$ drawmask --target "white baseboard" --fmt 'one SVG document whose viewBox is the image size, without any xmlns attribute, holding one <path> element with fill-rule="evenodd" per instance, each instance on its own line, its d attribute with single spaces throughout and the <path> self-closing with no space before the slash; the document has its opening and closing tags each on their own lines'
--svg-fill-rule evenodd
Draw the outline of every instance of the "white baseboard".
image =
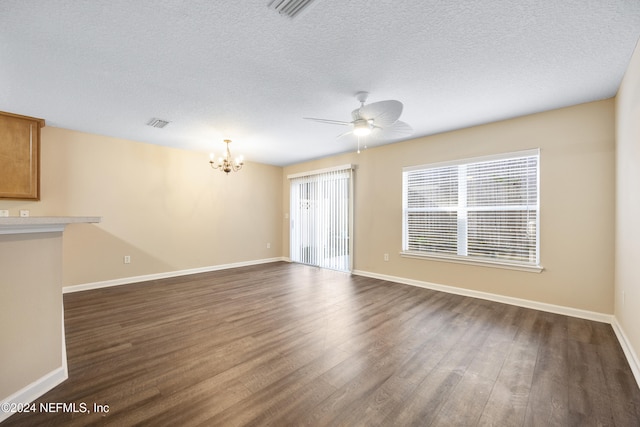
<svg viewBox="0 0 640 427">
<path fill-rule="evenodd" d="M 630 344 L 629 340 L 621 327 L 618 322 L 617 318 L 614 317 L 612 323 L 612 327 L 616 335 L 629 364 L 638 385 L 640 388 L 640 360 Z"/>
<path fill-rule="evenodd" d="M 357 275 L 410 285 L 448 293 L 471 297 L 533 309 L 542 311 L 611 324 L 613 319 L 613 315 L 595 312 L 562 306 L 495 294 L 444 285 L 393 276 L 385 275 L 363 271 L 355 270 L 352 273 Z"/>
<path fill-rule="evenodd" d="M 35 400 L 61 383 L 68 378 L 68 373 L 66 369 L 66 361 L 64 366 L 56 369 L 47 374 L 1 401 L 0 404 L 0 408 L 6 408 L 7 404 L 9 408 L 16 405 L 29 403 Z M 13 412 L 5 412 L 4 410 L 0 409 L 0 422 L 1 422 L 13 415 Z"/>
<path fill-rule="evenodd" d="M 189 269 L 138 276 L 128 277 L 104 281 L 68 286 L 62 288 L 63 294 L 123 285 L 154 280 L 169 278 L 187 275 L 241 267 L 281 261 L 287 261 L 287 258 L 281 257 L 248 261 Z"/>
<path fill-rule="evenodd" d="M 62 303 L 61 312 L 61 329 L 62 333 L 61 352 L 62 368 L 66 374 L 68 371 L 68 366 L 66 346 L 66 333 L 64 319 L 64 303 Z"/>
</svg>

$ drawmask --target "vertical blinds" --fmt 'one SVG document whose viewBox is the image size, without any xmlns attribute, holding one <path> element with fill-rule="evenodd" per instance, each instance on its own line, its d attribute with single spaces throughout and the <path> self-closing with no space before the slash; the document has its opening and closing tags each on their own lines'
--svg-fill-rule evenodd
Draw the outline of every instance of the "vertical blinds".
<svg viewBox="0 0 640 427">
<path fill-rule="evenodd" d="M 351 179 L 352 171 L 351 166 L 347 165 L 333 170 L 305 175 L 290 177 L 291 190 L 290 197 L 290 257 L 292 261 L 342 271 L 350 271 L 350 267 L 351 191 Z"/>
<path fill-rule="evenodd" d="M 537 149 L 493 158 L 474 159 L 455 163 L 406 168 L 403 173 L 403 251 L 414 252 L 531 265 L 539 265 L 539 176 L 538 172 L 539 154 Z"/>
</svg>

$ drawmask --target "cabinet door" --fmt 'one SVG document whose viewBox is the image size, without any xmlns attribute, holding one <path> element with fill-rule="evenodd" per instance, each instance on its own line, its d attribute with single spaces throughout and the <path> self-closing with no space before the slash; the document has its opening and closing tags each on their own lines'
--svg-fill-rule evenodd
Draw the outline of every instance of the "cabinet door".
<svg viewBox="0 0 640 427">
<path fill-rule="evenodd" d="M 0 112 L 0 198 L 39 200 L 40 192 L 40 129 L 44 124 L 44 120 Z"/>
</svg>

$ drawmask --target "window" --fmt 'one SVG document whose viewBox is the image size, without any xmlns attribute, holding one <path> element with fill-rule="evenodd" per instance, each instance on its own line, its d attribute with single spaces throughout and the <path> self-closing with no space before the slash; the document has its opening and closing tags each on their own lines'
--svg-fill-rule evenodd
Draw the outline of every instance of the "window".
<svg viewBox="0 0 640 427">
<path fill-rule="evenodd" d="M 537 271 L 541 271 L 539 264 L 539 150 L 529 151 L 444 163 L 403 168 L 403 256 L 433 257 L 454 261 L 487 264 Z"/>
</svg>

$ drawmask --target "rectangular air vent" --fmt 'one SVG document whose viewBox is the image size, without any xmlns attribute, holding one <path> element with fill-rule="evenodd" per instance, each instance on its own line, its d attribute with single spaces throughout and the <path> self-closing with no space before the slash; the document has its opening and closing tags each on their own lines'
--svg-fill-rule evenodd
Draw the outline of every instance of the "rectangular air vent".
<svg viewBox="0 0 640 427">
<path fill-rule="evenodd" d="M 164 120 L 156 118 L 152 118 L 147 124 L 149 126 L 151 126 L 157 128 L 163 128 L 168 124 L 171 122 Z"/>
<path fill-rule="evenodd" d="M 269 8 L 275 10 L 281 15 L 291 18 L 295 17 L 311 4 L 315 0 L 271 0 L 268 5 Z"/>
</svg>

